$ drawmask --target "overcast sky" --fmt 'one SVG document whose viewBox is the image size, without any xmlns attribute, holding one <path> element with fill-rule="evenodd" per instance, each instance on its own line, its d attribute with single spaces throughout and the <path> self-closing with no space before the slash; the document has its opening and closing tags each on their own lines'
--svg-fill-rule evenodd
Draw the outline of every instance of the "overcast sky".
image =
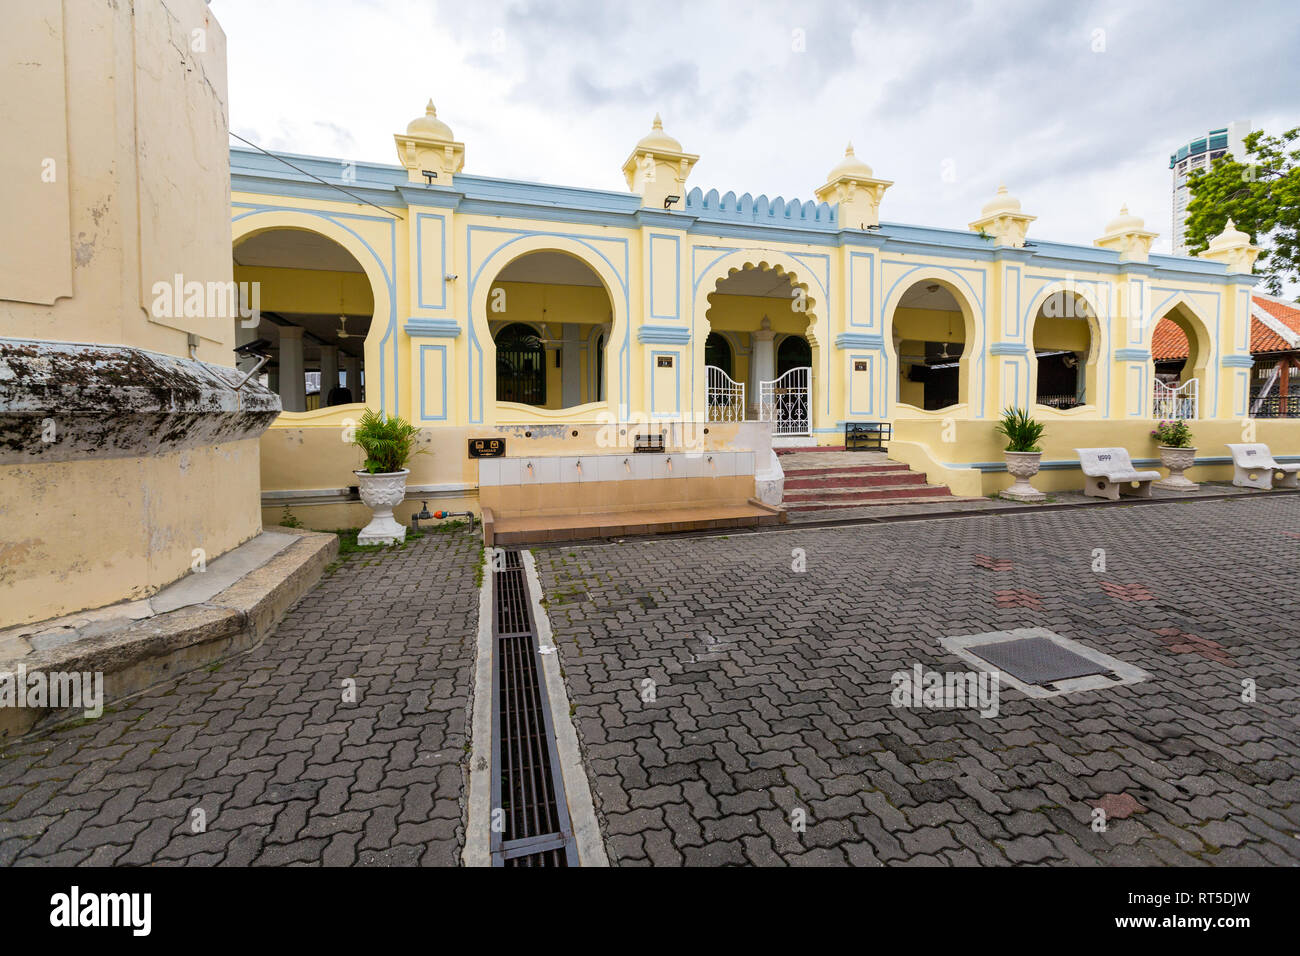
<svg viewBox="0 0 1300 956">
<path fill-rule="evenodd" d="M 1300 9 L 1292 2 L 913 2 L 644 0 L 457 0 L 211 0 L 228 37 L 231 129 L 269 149 L 396 164 L 393 139 L 431 98 L 466 150 L 466 173 L 622 190 L 621 164 L 659 111 L 667 131 L 700 157 L 689 185 L 809 199 L 850 140 L 879 177 L 895 181 L 882 204 L 883 220 L 963 229 L 1003 180 L 1033 216 L 1031 238 L 1090 243 L 1124 202 L 1160 234 L 1155 250 L 1170 251 L 1170 152 L 1199 133 L 1242 119 L 1273 132 L 1300 124 Z"/>
</svg>

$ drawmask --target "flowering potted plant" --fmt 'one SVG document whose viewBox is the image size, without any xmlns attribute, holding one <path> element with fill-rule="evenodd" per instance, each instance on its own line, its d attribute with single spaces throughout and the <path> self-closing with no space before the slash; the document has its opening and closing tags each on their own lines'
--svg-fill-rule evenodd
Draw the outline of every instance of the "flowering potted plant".
<svg viewBox="0 0 1300 956">
<path fill-rule="evenodd" d="M 409 474 L 406 464 L 413 451 L 414 442 L 420 430 L 399 417 L 390 416 L 367 409 L 355 429 L 353 441 L 365 454 L 364 470 L 356 470 L 361 500 L 372 510 L 372 520 L 360 532 L 357 539 L 359 545 L 394 544 L 405 540 L 406 529 L 393 518 L 393 508 L 404 500 L 406 481 Z"/>
<path fill-rule="evenodd" d="M 1046 496 L 1031 486 L 1028 480 L 1040 470 L 1041 450 L 1038 443 L 1043 433 L 1045 426 L 1031 418 L 1026 409 L 1007 408 L 1003 411 L 1001 419 L 995 427 L 996 432 L 1008 438 L 1004 454 L 1008 472 L 1016 479 L 1010 488 L 1001 492 L 1001 496 L 1015 500 L 1034 502 L 1045 500 Z"/>
<path fill-rule="evenodd" d="M 1169 421 L 1163 420 L 1150 432 L 1159 449 L 1162 463 L 1169 472 L 1169 477 L 1153 483 L 1153 487 L 1183 491 L 1194 490 L 1199 486 L 1185 477 L 1183 472 L 1195 464 L 1196 448 L 1192 444 L 1192 436 L 1190 428 L 1185 420 L 1178 419 Z"/>
</svg>

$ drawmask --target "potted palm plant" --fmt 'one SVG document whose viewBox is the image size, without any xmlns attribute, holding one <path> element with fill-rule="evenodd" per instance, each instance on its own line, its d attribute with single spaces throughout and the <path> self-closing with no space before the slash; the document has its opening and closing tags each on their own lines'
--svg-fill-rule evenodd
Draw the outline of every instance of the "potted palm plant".
<svg viewBox="0 0 1300 956">
<path fill-rule="evenodd" d="M 1158 446 L 1163 466 L 1169 470 L 1169 477 L 1153 483 L 1153 487 L 1181 491 L 1197 490 L 1198 484 L 1186 478 L 1183 472 L 1195 464 L 1196 448 L 1192 444 L 1192 436 L 1190 428 L 1184 419 L 1168 421 L 1162 420 L 1150 434 Z"/>
<path fill-rule="evenodd" d="M 996 432 L 1006 437 L 1007 445 L 1004 453 L 1007 469 L 1015 480 L 1011 487 L 1001 492 L 1002 497 L 1020 501 L 1035 502 L 1045 500 L 1046 496 L 1032 487 L 1028 479 L 1039 472 L 1041 449 L 1038 444 L 1045 426 L 1031 418 L 1026 409 L 1006 408 L 995 428 Z"/>
<path fill-rule="evenodd" d="M 393 508 L 403 501 L 409 469 L 405 468 L 420 430 L 403 419 L 367 409 L 360 419 L 353 436 L 353 443 L 361 448 L 365 456 L 364 470 L 356 470 L 361 500 L 372 510 L 372 519 L 360 532 L 357 540 L 360 545 L 391 544 L 405 541 L 406 528 L 393 518 Z"/>
</svg>

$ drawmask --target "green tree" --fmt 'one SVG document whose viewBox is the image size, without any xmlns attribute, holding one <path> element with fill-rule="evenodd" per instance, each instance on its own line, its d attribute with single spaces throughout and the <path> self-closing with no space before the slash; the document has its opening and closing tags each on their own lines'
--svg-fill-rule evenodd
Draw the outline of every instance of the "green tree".
<svg viewBox="0 0 1300 956">
<path fill-rule="evenodd" d="M 1237 228 L 1249 234 L 1262 251 L 1253 270 L 1263 277 L 1263 284 L 1273 295 L 1280 295 L 1284 283 L 1300 282 L 1300 148 L 1290 148 L 1300 136 L 1300 128 L 1293 128 L 1275 137 L 1260 130 L 1248 134 L 1244 140 L 1246 155 L 1244 163 L 1229 154 L 1215 161 L 1211 170 L 1197 169 L 1188 178 L 1193 198 L 1187 209 L 1186 238 L 1190 254 L 1205 250 L 1210 240 L 1224 230 L 1228 219 L 1232 219 Z"/>
</svg>

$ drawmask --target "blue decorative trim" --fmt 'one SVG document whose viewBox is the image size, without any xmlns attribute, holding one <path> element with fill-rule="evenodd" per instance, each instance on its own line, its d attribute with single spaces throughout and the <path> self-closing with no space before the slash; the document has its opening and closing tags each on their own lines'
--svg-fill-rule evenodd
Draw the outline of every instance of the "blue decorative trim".
<svg viewBox="0 0 1300 956">
<path fill-rule="evenodd" d="M 462 327 L 458 321 L 453 319 L 443 319 L 421 318 L 412 317 L 408 319 L 404 327 L 406 334 L 411 337 L 432 338 L 456 338 L 462 333 Z"/>
<path fill-rule="evenodd" d="M 683 345 L 689 343 L 691 338 L 690 328 L 681 327 L 641 325 L 637 331 L 637 339 L 640 344 L 670 344 Z"/>
<path fill-rule="evenodd" d="M 652 418 L 669 418 L 681 415 L 681 393 L 680 389 L 682 356 L 680 352 L 674 351 L 652 351 L 650 355 L 650 385 L 651 389 L 650 408 Z M 675 374 L 675 405 L 673 411 L 661 413 L 655 410 L 657 404 L 656 397 L 657 359 L 661 356 L 673 356 L 673 366 Z"/>
<path fill-rule="evenodd" d="M 1006 462 L 986 462 L 967 463 L 944 463 L 944 467 L 956 469 L 972 469 L 985 473 L 1006 472 Z M 1080 469 L 1079 460 L 1053 460 L 1040 462 L 1039 471 Z M 1232 463 L 1231 456 L 1207 456 L 1195 458 L 1194 466 L 1228 465 Z M 1163 467 L 1160 458 L 1136 458 L 1131 460 L 1136 469 L 1149 469 Z M 1300 458 L 1300 456 L 1275 456 L 1276 461 L 1285 462 L 1289 458 Z"/>
<path fill-rule="evenodd" d="M 1151 359 L 1151 354 L 1147 349 L 1133 348 L 1121 348 L 1114 351 L 1114 356 L 1115 360 L 1123 362 L 1145 362 Z"/>
<path fill-rule="evenodd" d="M 685 211 L 696 216 L 701 220 L 727 220 L 749 224 L 780 225 L 796 228 L 820 227 L 833 229 L 838 226 L 837 208 L 823 202 L 791 200 L 788 204 L 781 196 L 769 201 L 766 195 L 761 195 L 755 200 L 748 192 L 738 198 L 734 192 L 728 192 L 721 198 L 715 188 L 706 194 L 698 187 L 689 191 L 685 200 Z"/>
<path fill-rule="evenodd" d="M 417 300 L 418 308 L 436 310 L 446 309 L 446 286 L 443 278 L 446 274 L 446 220 L 444 216 L 426 213 L 417 213 L 415 217 L 417 276 Z M 440 232 L 440 244 L 441 264 L 437 279 L 440 294 L 440 301 L 436 303 L 425 302 L 424 293 L 424 265 L 422 253 L 423 221 L 432 219 L 437 221 Z"/>
<path fill-rule="evenodd" d="M 680 318 L 681 312 L 680 300 L 681 282 L 681 241 L 679 236 L 670 234 L 650 233 L 648 237 L 649 282 L 650 286 L 650 308 L 651 318 L 672 321 Z M 654 273 L 655 241 L 673 244 L 673 278 L 674 306 L 672 313 L 660 313 L 656 310 Z"/>
<path fill-rule="evenodd" d="M 1254 364 L 1254 360 L 1252 355 L 1247 354 L 1245 355 L 1224 355 L 1221 360 L 1221 366 L 1229 368 L 1241 368 L 1248 369 L 1252 368 Z"/>
<path fill-rule="evenodd" d="M 448 420 L 448 387 L 447 364 L 447 347 L 440 345 L 420 345 L 419 350 L 420 387 L 419 408 L 419 417 L 422 422 L 439 422 Z M 441 401 L 442 415 L 430 416 L 425 414 L 425 397 L 427 393 L 425 377 L 425 352 L 429 350 L 437 350 L 440 354 L 442 369 L 442 392 Z"/>
<path fill-rule="evenodd" d="M 884 338 L 882 334 L 875 334 L 844 332 L 837 335 L 835 339 L 835 347 L 841 349 L 859 348 L 874 349 L 884 349 Z"/>
<path fill-rule="evenodd" d="M 1026 356 L 1029 350 L 1027 346 L 1021 343 L 1003 342 L 999 342 L 989 345 L 989 354 L 996 356 Z"/>
</svg>

